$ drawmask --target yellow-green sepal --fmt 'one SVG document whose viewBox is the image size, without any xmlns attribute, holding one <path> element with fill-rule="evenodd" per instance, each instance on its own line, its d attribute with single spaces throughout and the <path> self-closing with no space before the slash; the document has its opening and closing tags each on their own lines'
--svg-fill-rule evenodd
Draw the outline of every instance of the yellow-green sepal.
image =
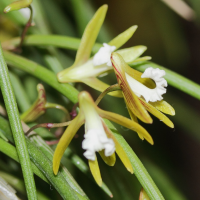
<svg viewBox="0 0 200 200">
<path fill-rule="evenodd" d="M 129 28 L 125 31 L 120 34 L 109 42 L 108 44 L 111 46 L 115 46 L 117 50 L 119 48 L 129 40 L 135 32 L 137 29 L 138 27 L 139 26 L 135 25 Z"/>
<path fill-rule="evenodd" d="M 175 111 L 174 109 L 170 104 L 163 100 L 155 102 L 149 102 L 149 104 L 150 104 L 160 111 L 166 114 L 172 115 L 173 116 L 175 115 Z"/>
<path fill-rule="evenodd" d="M 134 122 L 138 123 L 137 117 L 132 113 L 128 107 L 127 105 L 127 109 L 131 118 Z M 143 135 L 139 132 L 137 132 L 138 135 L 141 140 L 145 140 L 144 139 Z"/>
<path fill-rule="evenodd" d="M 83 34 L 79 48 L 77 52 L 75 62 L 73 65 L 74 66 L 79 66 L 86 62 L 89 58 L 90 57 L 91 51 L 95 42 L 101 27 L 104 21 L 105 17 L 108 7 L 107 5 L 103 5 L 97 10 L 95 14 L 86 27 Z"/>
<path fill-rule="evenodd" d="M 146 51 L 147 47 L 146 46 L 138 45 L 140 46 L 136 46 L 128 48 L 117 50 L 116 53 L 118 53 L 123 57 L 124 61 L 128 64 L 134 62 L 135 58 L 136 59 Z"/>
<path fill-rule="evenodd" d="M 98 163 L 97 158 L 97 156 L 94 161 L 90 160 L 88 160 L 90 170 L 97 184 L 101 187 L 102 185 L 102 179 Z"/>
<path fill-rule="evenodd" d="M 153 145 L 153 140 L 151 136 L 142 126 L 135 122 L 129 119 L 117 114 L 110 112 L 102 110 L 101 109 L 97 107 L 98 108 L 96 108 L 98 112 L 101 117 L 112 121 L 123 126 L 132 130 L 136 132 L 140 132 L 143 136 L 149 143 Z"/>
<path fill-rule="evenodd" d="M 84 122 L 84 118 L 82 114 L 80 112 L 77 117 L 71 121 L 70 125 L 67 128 L 61 138 L 58 144 L 54 153 L 53 160 L 53 169 L 55 176 L 58 172 L 59 168 L 61 159 L 66 149 L 74 136 L 80 127 Z"/>
<path fill-rule="evenodd" d="M 103 123 L 104 129 L 108 137 L 109 138 L 113 139 L 113 140 L 115 144 L 115 146 L 116 152 L 122 162 L 128 171 L 132 174 L 134 173 L 132 165 L 129 158 L 127 154 L 124 150 L 123 148 L 117 140 L 112 132 L 107 126 L 103 120 Z"/>
<path fill-rule="evenodd" d="M 141 102 L 144 106 L 146 109 L 147 110 L 161 121 L 171 128 L 174 128 L 174 125 L 172 121 L 166 116 L 150 104 L 145 101 L 144 99 L 140 98 L 139 98 Z"/>
<path fill-rule="evenodd" d="M 99 152 L 99 153 L 101 157 L 106 164 L 110 166 L 114 166 L 116 161 L 116 157 L 114 152 L 111 156 L 105 156 L 104 150 L 100 151 Z"/>
</svg>

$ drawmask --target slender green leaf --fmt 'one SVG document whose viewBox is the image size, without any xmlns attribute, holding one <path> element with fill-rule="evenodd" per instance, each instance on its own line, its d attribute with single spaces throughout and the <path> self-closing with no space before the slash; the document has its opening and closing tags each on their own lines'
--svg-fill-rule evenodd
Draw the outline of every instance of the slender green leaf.
<svg viewBox="0 0 200 200">
<path fill-rule="evenodd" d="M 32 46 L 52 46 L 57 47 L 74 50 L 78 50 L 80 43 L 81 40 L 77 38 L 70 37 L 57 35 L 29 35 L 31 36 L 26 36 L 24 41 L 23 44 L 23 45 Z M 14 38 L 14 39 L 7 41 L 2 44 L 2 47 L 6 49 L 14 48 L 19 44 L 20 40 L 20 38 Z M 103 45 L 99 44 L 95 44 L 92 50 L 93 50 L 93 53 L 98 51 L 98 49 Z"/>
<path fill-rule="evenodd" d="M 26 143 L 23 130 L 22 127 L 20 118 L 19 113 L 16 102 L 9 76 L 7 66 L 4 60 L 3 53 L 3 52 L 0 45 L 0 83 L 1 89 L 3 96 L 10 123 L 17 151 L 22 169 L 23 174 L 26 188 L 27 192 L 28 198 L 33 200 L 37 199 L 36 189 L 30 160 Z"/>
</svg>

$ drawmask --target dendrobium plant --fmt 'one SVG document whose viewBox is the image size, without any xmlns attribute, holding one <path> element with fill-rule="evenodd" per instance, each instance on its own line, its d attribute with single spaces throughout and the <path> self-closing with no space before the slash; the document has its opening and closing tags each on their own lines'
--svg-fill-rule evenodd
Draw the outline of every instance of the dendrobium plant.
<svg viewBox="0 0 200 200">
<path fill-rule="evenodd" d="M 172 128 L 174 127 L 173 123 L 162 113 L 164 113 L 172 115 L 176 115 L 173 107 L 166 102 L 161 99 L 163 99 L 162 95 L 166 92 L 167 81 L 162 77 L 165 75 L 165 71 L 159 69 L 147 68 L 143 74 L 132 68 L 128 66 L 128 65 L 124 60 L 120 54 L 116 53 L 112 53 L 111 58 L 112 64 L 117 78 L 118 84 L 121 89 L 130 115 L 132 119 L 137 122 L 137 118 L 146 123 L 152 123 L 152 118 L 149 116 L 148 111 L 154 115 L 164 123 Z M 141 139 L 144 139 L 142 135 L 138 133 Z"/>
<path fill-rule="evenodd" d="M 109 85 L 101 81 L 96 77 L 102 76 L 108 73 L 108 71 L 113 70 L 112 65 L 110 59 L 111 53 L 116 50 L 116 52 L 123 56 L 125 62 L 130 63 L 138 62 L 150 59 L 150 57 L 137 58 L 147 49 L 145 46 L 137 46 L 120 50 L 117 50 L 132 37 L 138 26 L 133 26 L 128 29 L 116 37 L 107 44 L 103 42 L 103 46 L 99 50 L 94 56 L 90 58 L 91 52 L 100 29 L 104 20 L 107 10 L 108 5 L 104 5 L 98 9 L 94 16 L 88 24 L 83 34 L 79 48 L 77 52 L 76 57 L 74 64 L 70 67 L 62 71 L 57 74 L 58 81 L 63 83 L 70 82 L 82 82 L 99 91 L 103 91 L 110 86 Z M 109 94 L 116 96 L 121 96 L 120 92 L 116 91 Z"/>
<path fill-rule="evenodd" d="M 71 122 L 61 138 L 58 144 L 54 154 L 53 163 L 53 171 L 57 175 L 61 159 L 66 149 L 74 136 L 80 127 L 85 123 L 85 132 L 84 139 L 82 143 L 82 148 L 85 149 L 84 156 L 88 159 L 90 168 L 93 175 L 97 183 L 101 186 L 102 182 L 97 160 L 96 156 L 96 152 L 99 152 L 104 161 L 109 165 L 113 166 L 115 163 L 115 150 L 118 155 L 129 172 L 134 173 L 128 157 L 122 147 L 119 143 L 115 138 L 111 130 L 107 126 L 102 118 L 107 119 L 126 127 L 132 130 L 140 133 L 149 143 L 153 144 L 152 138 L 146 130 L 141 126 L 137 123 L 129 119 L 117 114 L 105 111 L 97 107 L 89 93 L 85 91 L 79 93 L 79 105 L 80 109 L 78 114 Z"/>
</svg>

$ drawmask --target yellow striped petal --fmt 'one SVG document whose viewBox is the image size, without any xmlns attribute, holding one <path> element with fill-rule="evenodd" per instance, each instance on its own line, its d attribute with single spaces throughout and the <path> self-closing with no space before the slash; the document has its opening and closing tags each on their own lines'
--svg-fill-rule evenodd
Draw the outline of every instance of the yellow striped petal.
<svg viewBox="0 0 200 200">
<path fill-rule="evenodd" d="M 115 46 L 117 50 L 119 48 L 129 40 L 135 32 L 138 26 L 134 25 L 136 26 L 133 26 L 128 29 L 122 33 L 120 34 L 108 43 L 110 46 Z"/>
<path fill-rule="evenodd" d="M 95 161 L 89 160 L 88 161 L 90 169 L 91 172 L 97 184 L 101 187 L 102 185 L 102 180 L 100 171 L 97 159 L 96 157 Z"/>
<path fill-rule="evenodd" d="M 109 138 L 113 139 L 113 140 L 115 144 L 116 151 L 119 157 L 124 165 L 128 171 L 132 174 L 134 173 L 132 165 L 128 156 L 120 144 L 116 139 L 112 133 L 112 132 L 106 125 L 102 120 L 104 126 L 104 130 L 105 130 L 108 137 Z"/>
<path fill-rule="evenodd" d="M 142 121 L 148 123 L 152 123 L 152 120 L 148 113 L 138 99 L 138 98 L 132 91 L 126 79 L 124 69 L 127 65 L 123 59 L 120 55 L 116 53 L 112 53 L 111 55 L 111 59 L 113 66 L 117 79 L 119 86 L 120 86 L 123 93 L 124 97 L 126 100 L 128 106 L 131 111 L 132 112 Z"/>
<path fill-rule="evenodd" d="M 58 144 L 54 153 L 53 160 L 53 169 L 55 176 L 58 172 L 59 168 L 61 159 L 66 149 L 74 136 L 80 127 L 84 122 L 84 119 L 82 114 L 80 112 L 77 117 L 73 120 L 72 121 L 70 125 L 67 128 L 61 138 Z"/>
<path fill-rule="evenodd" d="M 137 123 L 129 119 L 117 114 L 110 112 L 99 109 L 101 108 L 96 107 L 97 109 L 97 111 L 102 118 L 105 118 L 114 122 L 123 126 L 136 132 L 140 132 L 149 143 L 153 145 L 153 143 L 154 143 L 152 138 L 150 134 L 141 126 Z"/>
<path fill-rule="evenodd" d="M 100 151 L 99 152 L 99 153 L 101 157 L 107 165 L 112 166 L 114 166 L 116 161 L 116 157 L 114 152 L 111 156 L 105 156 L 104 150 Z"/>
<path fill-rule="evenodd" d="M 168 126 L 172 128 L 174 128 L 174 125 L 171 120 L 162 113 L 159 111 L 154 107 L 150 104 L 146 102 L 146 101 L 141 98 L 139 98 L 139 99 L 146 109 L 152 114 L 159 119 Z"/>
<path fill-rule="evenodd" d="M 127 105 L 127 107 L 128 111 L 131 118 L 134 122 L 138 123 L 137 117 L 132 113 L 128 107 Z M 138 135 L 141 140 L 145 140 L 144 139 L 143 135 L 139 132 L 137 132 Z"/>
<path fill-rule="evenodd" d="M 173 116 L 175 115 L 175 111 L 174 109 L 170 104 L 163 100 L 155 102 L 149 102 L 149 104 L 150 104 L 160 111 L 166 114 L 172 115 Z"/>
</svg>

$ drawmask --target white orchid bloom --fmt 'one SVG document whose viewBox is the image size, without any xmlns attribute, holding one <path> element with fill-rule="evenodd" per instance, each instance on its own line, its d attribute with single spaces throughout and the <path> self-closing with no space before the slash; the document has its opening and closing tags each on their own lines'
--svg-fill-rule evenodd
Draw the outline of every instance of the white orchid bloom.
<svg viewBox="0 0 200 200">
<path fill-rule="evenodd" d="M 70 122 L 68 127 L 62 136 L 57 146 L 54 154 L 53 163 L 53 168 L 54 174 L 58 173 L 60 162 L 65 150 L 68 146 L 76 133 L 81 126 L 85 123 L 85 132 L 84 139 L 82 143 L 82 148 L 86 150 L 84 155 L 88 160 L 89 165 L 91 172 L 99 186 L 103 185 L 102 184 L 102 180 L 100 172 L 96 155 L 96 152 L 98 152 L 106 164 L 110 166 L 114 166 L 116 160 L 115 151 L 129 172 L 133 174 L 133 169 L 130 161 L 127 154 L 114 135 L 108 126 L 106 125 L 105 120 L 110 120 L 134 131 L 139 133 L 151 144 L 153 144 L 153 139 L 146 130 L 137 123 L 129 119 L 115 113 L 110 112 L 102 110 L 97 106 L 92 98 L 88 92 L 84 91 L 79 93 L 79 107 L 80 109 L 78 115 Z"/>
</svg>

